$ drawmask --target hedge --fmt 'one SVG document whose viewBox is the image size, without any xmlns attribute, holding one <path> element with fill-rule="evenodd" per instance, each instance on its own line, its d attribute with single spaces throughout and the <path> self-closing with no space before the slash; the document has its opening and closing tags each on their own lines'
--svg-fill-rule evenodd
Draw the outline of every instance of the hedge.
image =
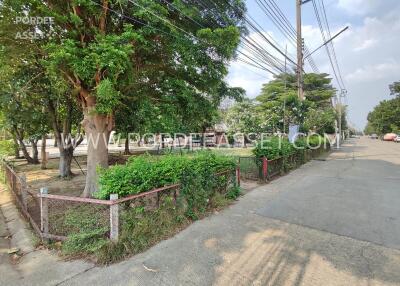
<svg viewBox="0 0 400 286">
<path fill-rule="evenodd" d="M 204 151 L 191 154 L 183 155 L 172 154 L 163 156 L 152 156 L 148 154 L 130 158 L 126 164 L 113 166 L 107 169 L 99 169 L 100 174 L 99 178 L 100 190 L 94 195 L 100 199 L 108 199 L 111 194 L 117 194 L 121 197 L 137 194 L 168 185 L 179 183 L 184 179 L 183 176 L 187 177 L 196 176 L 210 172 L 215 173 L 226 170 L 234 170 L 236 165 L 235 160 L 231 157 L 216 154 L 209 151 Z"/>
<path fill-rule="evenodd" d="M 294 153 L 299 149 L 308 149 L 312 148 L 326 144 L 326 138 L 323 137 L 317 134 L 308 137 L 304 137 L 297 139 L 295 143 L 296 147 L 292 143 L 291 144 L 287 138 L 271 137 L 267 139 L 262 142 L 257 142 L 256 146 L 253 150 L 253 154 L 258 158 L 265 157 L 272 160 L 282 157 L 286 157 Z"/>
<path fill-rule="evenodd" d="M 11 140 L 0 140 L 0 157 L 10 156 L 14 154 L 14 142 Z"/>
</svg>

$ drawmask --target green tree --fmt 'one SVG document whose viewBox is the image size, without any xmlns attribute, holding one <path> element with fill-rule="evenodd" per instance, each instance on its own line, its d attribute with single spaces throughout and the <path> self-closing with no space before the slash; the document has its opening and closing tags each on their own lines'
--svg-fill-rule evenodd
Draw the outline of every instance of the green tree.
<svg viewBox="0 0 400 286">
<path fill-rule="evenodd" d="M 370 122 L 367 122 L 367 124 L 364 130 L 364 133 L 367 135 L 375 134 L 376 133 L 375 129 Z"/>
<path fill-rule="evenodd" d="M 281 74 L 275 77 L 275 79 L 266 84 L 264 84 L 260 95 L 256 98 L 259 103 L 258 110 L 265 118 L 264 123 L 268 131 L 273 132 L 279 130 L 287 132 L 290 124 L 296 124 L 301 125 L 307 129 L 311 128 L 310 124 L 304 124 L 307 117 L 315 117 L 315 110 L 321 112 L 326 110 L 327 114 L 326 119 L 331 118 L 332 120 L 329 125 L 334 124 L 334 119 L 330 116 L 331 100 L 335 93 L 335 89 L 331 85 L 331 80 L 327 74 L 306 74 L 304 77 L 305 101 L 298 100 L 297 92 L 296 75 L 291 74 Z M 323 126 L 317 128 L 324 129 L 327 122 L 323 122 Z"/>
<path fill-rule="evenodd" d="M 382 135 L 386 133 L 395 132 L 400 129 L 400 97 L 393 98 L 395 99 L 381 101 L 368 115 L 368 124 L 369 128 L 373 129 L 378 135 Z"/>
<path fill-rule="evenodd" d="M 391 95 L 393 95 L 397 97 L 400 97 L 400 81 L 396 81 L 398 82 L 395 82 L 389 86 L 390 92 L 391 90 Z"/>
<path fill-rule="evenodd" d="M 4 127 L 11 133 L 14 139 L 20 146 L 24 157 L 29 164 L 39 164 L 37 143 L 48 130 L 48 123 L 46 114 L 43 110 L 43 102 L 32 87 L 32 83 L 36 80 L 31 78 L 36 71 L 35 67 L 31 66 L 31 62 L 26 62 L 19 65 L 10 65 L 5 59 L 6 55 L 0 51 L 0 72 L 2 80 L 0 84 L 0 106 L 2 111 Z M 26 144 L 27 140 L 31 144 L 32 150 L 32 155 L 29 154 Z"/>
<path fill-rule="evenodd" d="M 241 133 L 249 134 L 250 133 L 260 133 L 260 118 L 257 112 L 256 108 L 256 104 L 252 101 L 248 99 L 244 99 L 243 101 L 235 103 L 232 107 L 228 109 L 226 116 L 226 122 L 228 127 L 228 131 L 230 134 Z"/>
<path fill-rule="evenodd" d="M 304 128 L 307 130 L 312 130 L 317 133 L 322 134 L 326 133 L 331 134 L 335 133 L 335 127 L 336 113 L 335 109 L 331 108 L 323 109 L 324 110 L 319 109 L 315 109 L 311 108 L 307 113 L 304 123 Z"/>
<path fill-rule="evenodd" d="M 4 94 L 8 93 L 12 100 L 21 100 L 21 93 L 29 102 L 30 110 L 23 119 L 27 126 L 32 129 L 30 122 L 34 122 L 39 117 L 42 125 L 46 125 L 46 129 L 35 136 L 42 136 L 42 143 L 46 137 L 45 133 L 52 129 L 60 152 L 60 159 L 59 168 L 61 177 L 68 177 L 72 176 L 71 165 L 74 148 L 82 141 L 83 137 L 70 138 L 71 133 L 79 133 L 79 125 L 82 119 L 81 112 L 78 112 L 76 99 L 71 89 L 63 82 L 58 74 L 51 76 L 47 74 L 43 61 L 47 56 L 44 50 L 49 38 L 42 36 L 50 33 L 53 26 L 36 23 L 32 24 L 25 24 L 21 21 L 17 21 L 17 17 L 26 16 L 25 13 L 29 12 L 29 16 L 44 16 L 37 8 L 42 4 L 34 1 L 12 1 L 4 0 L 0 6 L 0 47 L 2 75 L 9 75 L 1 80 L 5 85 L 0 86 Z M 17 36 L 26 32 L 36 33 L 34 38 Z M 16 71 L 25 71 L 25 78 L 22 80 Z M 26 130 L 21 130 L 22 126 L 20 123 L 18 133 L 25 136 Z M 45 144 L 42 144 L 42 157 L 45 152 Z M 25 155 L 24 139 L 21 148 Z M 37 147 L 34 141 L 33 145 L 34 151 Z M 13 135 L 15 141 L 22 141 L 17 140 L 17 136 Z M 10 94 L 10 87 L 14 88 Z M 15 82 L 20 83 L 15 86 Z"/>
<path fill-rule="evenodd" d="M 45 54 L 44 62 L 50 75 L 62 75 L 74 90 L 84 118 L 82 123 L 88 140 L 88 167 L 84 196 L 88 196 L 97 190 L 96 167 L 107 167 L 108 163 L 107 147 L 108 138 L 115 123 L 115 112 L 131 90 L 136 91 L 136 97 L 150 97 L 155 100 L 186 98 L 199 98 L 200 103 L 207 101 L 215 102 L 219 97 L 229 95 L 230 91 L 224 82 L 227 71 L 226 65 L 234 55 L 242 28 L 242 12 L 245 5 L 240 0 L 214 1 L 215 9 L 203 9 L 199 1 L 173 1 L 179 7 L 196 22 L 191 21 L 169 6 L 167 1 L 161 2 L 147 0 L 127 1 L 115 1 L 103 0 L 98 2 L 90 0 L 42 1 L 33 0 L 21 1 L 7 0 L 8 4 L 13 6 L 12 16 L 39 16 L 54 17 L 54 22 L 51 26 L 35 25 L 32 29 L 43 33 L 52 32 L 46 43 L 39 42 L 39 51 Z M 215 18 L 216 12 L 220 18 L 218 27 L 209 20 Z"/>
</svg>

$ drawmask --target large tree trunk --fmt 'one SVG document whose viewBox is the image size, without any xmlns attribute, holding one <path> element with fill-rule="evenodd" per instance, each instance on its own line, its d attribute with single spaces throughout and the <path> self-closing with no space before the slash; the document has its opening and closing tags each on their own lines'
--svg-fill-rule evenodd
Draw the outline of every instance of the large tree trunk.
<svg viewBox="0 0 400 286">
<path fill-rule="evenodd" d="M 93 108 L 87 108 L 84 112 L 84 119 L 81 125 L 84 127 L 88 144 L 87 151 L 87 166 L 86 183 L 84 191 L 82 195 L 84 197 L 89 197 L 98 191 L 98 175 L 96 171 L 97 167 L 108 168 L 108 143 L 110 134 L 113 127 L 113 117 L 111 116 L 101 115 L 95 114 Z"/>
<path fill-rule="evenodd" d="M 124 153 L 125 155 L 129 155 L 130 154 L 129 145 L 129 133 L 126 133 L 125 147 L 124 150 L 125 148 Z"/>
<path fill-rule="evenodd" d="M 41 148 L 41 169 L 46 169 L 47 158 L 46 157 L 46 135 L 45 133 L 42 137 Z"/>
<path fill-rule="evenodd" d="M 24 158 L 26 159 L 28 164 L 36 164 L 39 162 L 35 162 L 35 161 L 30 155 L 27 149 L 25 144 L 22 139 L 18 139 L 19 144 L 21 148 Z"/>
<path fill-rule="evenodd" d="M 71 138 L 72 116 L 73 103 L 71 100 L 67 100 L 66 111 L 66 115 L 62 122 L 58 120 L 57 111 L 56 107 L 53 102 L 49 98 L 48 105 L 48 109 L 52 124 L 53 128 L 55 141 L 54 146 L 59 148 L 60 157 L 59 166 L 59 174 L 61 178 L 69 178 L 74 175 L 71 170 L 71 164 L 72 162 L 74 149 L 83 141 L 83 137 L 73 139 Z M 79 133 L 79 128 L 78 129 L 78 135 Z"/>
<path fill-rule="evenodd" d="M 73 174 L 71 170 L 71 166 L 72 162 L 74 149 L 72 146 L 67 146 L 69 147 L 63 148 L 64 147 L 59 148 L 60 153 L 59 172 L 61 178 L 69 178 L 73 176 Z"/>
<path fill-rule="evenodd" d="M 34 139 L 30 140 L 32 147 L 32 156 L 34 163 L 35 164 L 39 164 L 38 153 L 38 148 L 37 144 L 38 140 Z"/>
<path fill-rule="evenodd" d="M 19 145 L 17 140 L 15 136 L 16 135 L 13 135 L 14 149 L 15 159 L 19 159 L 21 158 L 20 154 Z"/>
</svg>

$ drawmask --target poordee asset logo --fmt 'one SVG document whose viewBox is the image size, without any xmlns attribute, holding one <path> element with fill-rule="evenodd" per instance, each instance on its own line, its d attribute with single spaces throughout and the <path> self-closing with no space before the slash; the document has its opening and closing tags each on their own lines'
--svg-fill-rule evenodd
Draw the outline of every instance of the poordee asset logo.
<svg viewBox="0 0 400 286">
<path fill-rule="evenodd" d="M 29 26 L 29 29 L 22 31 L 18 31 L 15 36 L 15 39 L 30 40 L 34 40 L 46 38 L 49 38 L 55 35 L 55 33 L 51 27 L 54 23 L 54 17 L 16 17 L 15 24 L 21 24 Z M 44 31 L 43 29 L 40 29 L 40 26 L 48 26 L 48 31 Z"/>
</svg>

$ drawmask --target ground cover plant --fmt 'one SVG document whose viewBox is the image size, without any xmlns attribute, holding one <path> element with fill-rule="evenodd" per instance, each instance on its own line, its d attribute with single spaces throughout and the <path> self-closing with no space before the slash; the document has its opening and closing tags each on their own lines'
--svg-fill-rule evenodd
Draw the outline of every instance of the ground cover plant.
<svg viewBox="0 0 400 286">
<path fill-rule="evenodd" d="M 110 194 L 117 194 L 121 197 L 151 190 L 155 188 L 176 183 L 180 183 L 179 193 L 175 199 L 172 192 L 163 192 L 158 199 L 145 198 L 120 204 L 120 240 L 116 243 L 107 240 L 105 235 L 107 229 L 99 228 L 97 224 L 85 216 L 80 219 L 78 213 L 69 213 L 65 220 L 65 225 L 73 225 L 74 231 L 68 235 L 67 241 L 63 243 L 62 248 L 64 254 L 73 256 L 82 255 L 93 257 L 98 263 L 111 263 L 145 250 L 158 242 L 171 236 L 183 229 L 193 221 L 201 218 L 212 212 L 228 205 L 240 195 L 240 188 L 236 185 L 235 173 L 236 163 L 232 157 L 218 155 L 210 151 L 203 151 L 185 155 L 172 155 L 158 156 L 144 155 L 132 158 L 124 165 L 117 165 L 105 170 L 100 170 L 100 191 L 95 195 L 99 198 L 108 199 Z M 217 174 L 222 171 L 228 171 L 227 173 Z"/>
<path fill-rule="evenodd" d="M 152 189 L 178 183 L 182 180 L 183 175 L 197 174 L 201 175 L 204 170 L 214 173 L 227 170 L 234 170 L 236 166 L 235 160 L 232 157 L 219 155 L 208 151 L 203 151 L 184 155 L 174 154 L 159 156 L 144 155 L 136 157 L 131 157 L 125 165 L 119 165 L 106 169 L 100 170 L 100 191 L 95 194 L 96 197 L 102 199 L 108 199 L 110 194 L 117 194 L 121 197 L 152 190 Z"/>
<path fill-rule="evenodd" d="M 280 138 L 276 136 L 258 142 L 253 150 L 253 154 L 258 158 L 266 157 L 268 160 L 272 160 L 288 156 L 294 154 L 298 151 L 302 152 L 303 150 L 310 149 L 314 149 L 327 146 L 327 139 L 320 135 L 316 134 L 306 137 L 301 137 L 296 140 L 294 144 L 290 143 L 287 138 Z"/>
<path fill-rule="evenodd" d="M 265 140 L 257 142 L 256 146 L 253 150 L 253 154 L 258 158 L 265 157 L 269 159 L 269 160 L 273 160 L 283 156 L 286 156 L 294 153 L 295 149 L 293 145 L 289 141 L 287 138 L 280 138 L 275 136 Z"/>
<path fill-rule="evenodd" d="M 284 173 L 289 171 L 306 162 L 306 153 L 316 149 L 321 150 L 321 148 L 328 149 L 329 145 L 327 139 L 318 134 L 314 134 L 309 136 L 297 138 L 293 144 L 286 138 L 274 136 L 258 142 L 253 150 L 258 168 L 260 178 L 262 177 L 263 167 L 262 158 L 267 158 L 269 162 L 268 165 L 268 174 L 273 173 Z"/>
</svg>

